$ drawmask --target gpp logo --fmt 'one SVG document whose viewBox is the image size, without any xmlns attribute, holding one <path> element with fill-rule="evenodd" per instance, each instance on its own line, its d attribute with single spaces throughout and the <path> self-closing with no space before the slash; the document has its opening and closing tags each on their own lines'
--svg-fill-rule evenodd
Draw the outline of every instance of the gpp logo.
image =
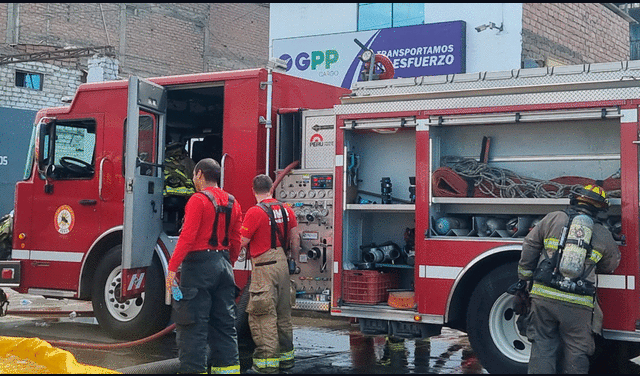
<svg viewBox="0 0 640 376">
<path fill-rule="evenodd" d="M 324 51 L 312 51 L 310 56 L 308 53 L 304 52 L 299 53 L 294 59 L 288 54 L 283 54 L 278 58 L 287 61 L 287 72 L 291 70 L 294 64 L 297 69 L 301 71 L 305 71 L 311 66 L 311 70 L 316 70 L 317 67 L 324 63 L 325 69 L 330 69 L 332 64 L 336 63 L 339 59 L 339 53 L 335 50 L 328 50 Z"/>
</svg>

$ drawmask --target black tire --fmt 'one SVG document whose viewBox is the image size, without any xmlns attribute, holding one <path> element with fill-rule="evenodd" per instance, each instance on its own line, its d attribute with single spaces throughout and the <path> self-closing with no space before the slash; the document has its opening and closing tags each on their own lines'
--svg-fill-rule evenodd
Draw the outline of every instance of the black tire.
<svg viewBox="0 0 640 376">
<path fill-rule="evenodd" d="M 119 292 L 122 247 L 118 244 L 108 251 L 97 266 L 92 288 L 92 301 L 94 313 L 100 326 L 114 338 L 131 340 L 143 338 L 153 334 L 163 329 L 168 325 L 171 314 L 171 307 L 164 304 L 164 274 L 158 258 L 154 255 L 152 263 L 147 270 L 145 285 L 145 291 L 142 297 L 131 299 L 122 303 L 118 303 L 114 295 Z"/>
<path fill-rule="evenodd" d="M 239 349 L 242 349 L 243 351 L 252 352 L 255 347 L 255 344 L 252 338 L 248 321 L 248 314 L 246 310 L 249 300 L 249 288 L 251 281 L 250 275 L 241 293 L 240 297 L 236 305 L 236 318 L 235 325 L 237 333 L 238 343 Z"/>
<path fill-rule="evenodd" d="M 471 346 L 484 368 L 490 373 L 526 374 L 531 346 L 527 338 L 519 334 L 515 323 L 517 316 L 513 311 L 513 296 L 506 293 L 509 286 L 517 281 L 517 263 L 513 262 L 499 266 L 482 278 L 472 294 L 467 312 L 467 332 Z"/>
</svg>

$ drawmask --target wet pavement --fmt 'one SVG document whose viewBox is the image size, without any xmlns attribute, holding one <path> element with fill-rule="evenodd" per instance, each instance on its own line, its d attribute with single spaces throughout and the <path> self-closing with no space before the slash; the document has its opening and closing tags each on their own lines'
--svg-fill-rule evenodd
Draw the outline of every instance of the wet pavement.
<svg viewBox="0 0 640 376">
<path fill-rule="evenodd" d="M 389 340 L 382 336 L 364 336 L 359 331 L 359 325 L 345 318 L 333 317 L 327 312 L 294 311 L 293 322 L 294 326 L 295 366 L 288 374 L 401 374 L 414 373 L 437 374 L 473 374 L 488 373 L 476 359 L 465 333 L 443 327 L 441 335 L 422 340 Z M 165 366 L 178 356 L 174 331 L 156 340 L 132 347 L 103 350 L 89 348 L 93 344 L 115 344 L 123 342 L 112 338 L 102 331 L 91 314 L 91 303 L 64 299 L 46 299 L 40 296 L 17 293 L 9 289 L 4 289 L 10 299 L 9 312 L 45 309 L 54 312 L 65 312 L 57 317 L 41 317 L 8 315 L 0 318 L 0 336 L 25 337 L 37 337 L 72 353 L 80 363 L 131 373 L 131 366 L 164 364 L 159 371 L 149 373 L 176 372 L 175 366 Z M 620 368 L 612 366 L 606 359 L 615 359 L 618 352 L 613 344 L 606 347 L 604 361 L 592 365 L 591 374 L 609 373 L 640 374 L 640 358 L 623 362 Z M 251 353 L 241 347 L 240 356 L 242 373 L 251 365 Z M 87 348 L 79 348 L 56 344 L 58 340 L 85 343 Z"/>
<path fill-rule="evenodd" d="M 355 374 L 393 374 L 416 373 L 444 374 L 487 373 L 478 362 L 470 348 L 466 335 L 457 331 L 443 328 L 441 335 L 425 340 L 410 340 L 390 341 L 380 336 L 364 336 L 359 333 L 359 325 L 344 318 L 332 317 L 329 313 L 294 311 L 294 339 L 296 363 L 290 374 L 319 374 L 332 373 Z M 154 341 L 133 347 L 108 350 L 99 350 L 88 348 L 73 348 L 55 344 L 56 339 L 91 344 L 112 344 L 122 342 L 109 337 L 102 331 L 93 317 L 81 317 L 82 312 L 91 311 L 91 303 L 69 300 L 45 299 L 40 296 L 16 293 L 12 290 L 5 289 L 10 301 L 9 311 L 45 309 L 75 312 L 81 316 L 67 315 L 58 318 L 31 317 L 8 315 L 0 318 L 0 335 L 18 337 L 37 337 L 72 353 L 79 362 L 115 370 L 177 358 L 174 332 Z M 251 364 L 251 353 L 240 350 L 242 372 Z"/>
<path fill-rule="evenodd" d="M 359 331 L 359 325 L 345 318 L 333 317 L 327 312 L 294 311 L 293 322 L 294 326 L 295 366 L 288 374 L 403 374 L 414 373 L 437 374 L 473 374 L 488 373 L 476 359 L 465 333 L 443 327 L 441 335 L 422 340 L 389 340 L 382 336 L 364 336 Z M 80 363 L 132 373 L 132 367 L 143 365 L 157 365 L 156 371 L 152 372 L 148 369 L 136 371 L 141 373 L 161 373 L 165 371 L 173 373 L 177 370 L 175 359 L 178 353 L 174 331 L 156 340 L 132 347 L 104 350 L 91 348 L 92 344 L 117 344 L 122 342 L 106 335 L 91 315 L 91 303 L 64 299 L 46 299 L 40 296 L 17 293 L 9 289 L 4 289 L 10 300 L 9 312 L 45 309 L 54 312 L 64 312 L 56 317 L 44 317 L 8 315 L 0 318 L 0 336 L 25 337 L 37 337 L 72 353 Z M 593 374 L 611 373 L 630 374 L 640 374 L 640 357 L 615 367 L 606 360 L 614 360 L 619 351 L 610 344 L 605 350 L 605 358 L 589 371 Z M 241 370 L 243 374 L 251 364 L 251 353 L 240 347 Z M 60 340 L 85 343 L 84 349 L 55 343 Z"/>
</svg>

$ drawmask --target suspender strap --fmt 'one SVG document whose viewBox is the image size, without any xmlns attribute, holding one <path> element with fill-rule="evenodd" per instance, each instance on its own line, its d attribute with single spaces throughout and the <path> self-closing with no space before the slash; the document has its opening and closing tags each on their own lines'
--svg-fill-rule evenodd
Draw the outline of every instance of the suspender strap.
<svg viewBox="0 0 640 376">
<path fill-rule="evenodd" d="M 214 207 L 215 213 L 215 218 L 212 231 L 212 235 L 209 241 L 209 243 L 212 247 L 217 248 L 218 246 L 218 238 L 217 234 L 219 213 L 224 212 L 225 214 L 225 237 L 221 244 L 225 247 L 229 245 L 229 229 L 231 217 L 232 209 L 235 201 L 234 197 L 230 194 L 228 194 L 228 201 L 227 205 L 223 206 L 219 206 L 216 201 L 215 198 L 211 192 L 206 190 L 198 192 L 204 194 L 212 203 Z"/>
<path fill-rule="evenodd" d="M 276 233 L 280 241 L 281 245 L 285 250 L 287 249 L 288 231 L 288 218 L 286 210 L 283 203 L 279 202 L 265 203 L 260 202 L 258 206 L 263 209 L 268 216 L 270 220 L 271 230 L 271 248 L 276 248 Z M 278 228 L 273 211 L 273 206 L 279 206 L 280 211 L 283 219 L 284 230 L 284 234 L 281 233 Z"/>
</svg>

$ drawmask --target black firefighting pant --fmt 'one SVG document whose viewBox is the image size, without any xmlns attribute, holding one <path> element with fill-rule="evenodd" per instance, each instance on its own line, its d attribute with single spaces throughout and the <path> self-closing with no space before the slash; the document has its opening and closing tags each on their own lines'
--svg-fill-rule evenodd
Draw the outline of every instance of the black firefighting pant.
<svg viewBox="0 0 640 376">
<path fill-rule="evenodd" d="M 527 336 L 532 343 L 530 359 L 528 369 L 528 374 L 552 374 L 557 373 L 558 358 L 561 358 L 560 367 L 561 373 L 578 374 L 586 374 L 589 370 L 589 361 L 588 357 L 594 353 L 595 345 L 592 330 L 592 308 L 545 299 L 532 295 L 531 320 L 527 328 Z"/>
<path fill-rule="evenodd" d="M 239 370 L 239 360 L 237 338 L 235 326 L 235 309 L 236 287 L 228 252 L 224 251 L 199 251 L 189 253 L 183 261 L 180 282 L 183 298 L 178 301 L 173 300 L 172 320 L 176 323 L 178 352 L 180 364 L 179 373 L 206 373 L 208 367 Z"/>
</svg>

